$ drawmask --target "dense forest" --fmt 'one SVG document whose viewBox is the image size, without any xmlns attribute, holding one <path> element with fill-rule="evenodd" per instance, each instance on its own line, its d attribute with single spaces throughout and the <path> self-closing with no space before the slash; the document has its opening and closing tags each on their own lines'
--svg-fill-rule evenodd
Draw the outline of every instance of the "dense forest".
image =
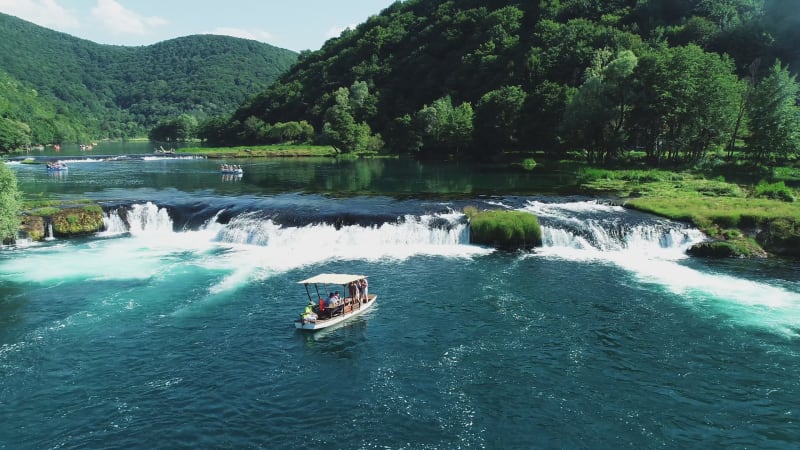
<svg viewBox="0 0 800 450">
<path fill-rule="evenodd" d="M 102 45 L 44 28 L 8 15 L 0 14 L 0 143 L 0 149 L 15 148 L 19 144 L 43 144 L 84 141 L 103 138 L 118 139 L 146 136 L 155 125 L 183 115 L 197 121 L 230 113 L 253 95 L 267 88 L 297 60 L 297 53 L 254 41 L 217 35 L 199 35 L 175 39 L 148 46 L 134 47 Z"/>
<path fill-rule="evenodd" d="M 554 156 L 577 150 L 590 162 L 603 163 L 625 158 L 635 152 L 653 164 L 695 164 L 713 155 L 767 162 L 797 158 L 800 133 L 795 75 L 800 67 L 800 11 L 795 0 L 546 0 L 540 1 L 480 0 L 401 0 L 315 51 L 302 53 L 296 64 L 271 87 L 243 104 L 232 116 L 212 119 L 200 125 L 198 136 L 213 145 L 249 145 L 274 142 L 282 136 L 275 128 L 292 128 L 297 140 L 315 139 L 345 152 L 388 151 L 424 158 L 494 158 L 504 153 L 538 151 Z M 301 121 L 307 127 L 304 133 L 298 132 Z"/>
</svg>

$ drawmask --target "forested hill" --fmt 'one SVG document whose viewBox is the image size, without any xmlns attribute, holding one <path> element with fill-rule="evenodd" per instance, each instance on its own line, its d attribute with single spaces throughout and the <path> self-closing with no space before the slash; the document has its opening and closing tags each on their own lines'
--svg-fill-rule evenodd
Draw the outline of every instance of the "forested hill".
<svg viewBox="0 0 800 450">
<path fill-rule="evenodd" d="M 800 9 L 796 0 L 401 0 L 315 51 L 301 55 L 297 64 L 274 85 L 239 109 L 225 128 L 203 130 L 207 138 L 260 142 L 273 124 L 307 120 L 329 141 L 344 151 L 381 147 L 378 133 L 388 149 L 420 155 L 458 155 L 466 151 L 481 152 L 535 148 L 555 152 L 567 147 L 584 148 L 604 159 L 634 147 L 653 146 L 670 138 L 684 146 L 669 154 L 696 158 L 709 148 L 725 141 L 724 136 L 701 131 L 710 127 L 730 137 L 742 90 L 769 74 L 777 60 L 795 72 L 800 68 Z M 696 125 L 696 134 L 664 136 L 658 134 L 688 129 L 669 116 L 666 108 L 682 111 L 688 115 L 680 120 L 709 118 L 709 122 Z M 713 123 L 710 118 L 724 114 L 720 111 L 698 111 L 676 101 L 725 107 L 724 121 Z M 685 150 L 694 145 L 702 153 L 686 155 Z M 720 93 L 713 102 L 702 95 Z M 655 157 L 667 149 L 652 149 Z M 743 120 L 738 130 L 746 130 Z"/>
<path fill-rule="evenodd" d="M 264 90 L 296 61 L 297 53 L 254 41 L 217 35 L 198 35 L 175 39 L 147 46 L 133 47 L 103 45 L 44 28 L 9 15 L 0 14 L 0 68 L 23 85 L 37 93 L 40 103 L 56 107 L 59 113 L 51 118 L 46 110 L 38 112 L 23 108 L 0 111 L 3 117 L 33 126 L 31 139 L 33 143 L 68 142 L 91 138 L 117 138 L 143 136 L 158 122 L 186 112 L 201 121 L 210 116 L 230 113 L 249 97 Z M 55 132 L 42 129 L 44 123 L 50 123 Z M 77 118 L 80 126 L 63 125 Z"/>
</svg>

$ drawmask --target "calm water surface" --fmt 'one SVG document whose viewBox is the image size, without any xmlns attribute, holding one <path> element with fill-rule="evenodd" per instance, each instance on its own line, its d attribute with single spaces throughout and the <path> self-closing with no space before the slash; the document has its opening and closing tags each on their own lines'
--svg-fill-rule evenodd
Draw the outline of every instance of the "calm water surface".
<svg viewBox="0 0 800 450">
<path fill-rule="evenodd" d="M 800 441 L 798 361 L 800 350 L 800 266 L 788 261 L 705 261 L 686 258 L 684 249 L 705 237 L 695 229 L 593 200 L 552 194 L 573 183 L 566 175 L 381 160 L 339 162 L 332 160 L 245 160 L 242 178 L 222 177 L 218 161 L 189 158 L 156 158 L 149 149 L 100 153 L 103 143 L 90 154 L 67 157 L 69 173 L 49 175 L 42 166 L 9 163 L 27 197 L 92 198 L 106 208 L 106 231 L 86 238 L 27 243 L 0 252 L 0 448 L 430 448 L 795 448 Z M 305 291 L 296 281 L 322 271 L 369 274 L 371 292 L 379 294 L 375 309 L 345 325 L 313 334 L 297 332 L 291 324 L 305 304 Z M 532 253 L 505 253 L 471 245 L 462 207 L 467 205 L 520 210 L 538 215 L 544 227 L 545 245 Z"/>
</svg>

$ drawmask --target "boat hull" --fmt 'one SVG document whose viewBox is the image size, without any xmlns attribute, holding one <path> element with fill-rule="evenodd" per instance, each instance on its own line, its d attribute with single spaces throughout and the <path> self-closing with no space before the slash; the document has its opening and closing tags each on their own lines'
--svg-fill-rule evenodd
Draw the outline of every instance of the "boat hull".
<svg viewBox="0 0 800 450">
<path fill-rule="evenodd" d="M 294 323 L 296 329 L 313 331 L 329 327 L 346 321 L 352 318 L 362 314 L 371 308 L 375 303 L 377 298 L 377 294 L 369 294 L 369 300 L 365 302 L 362 302 L 360 308 L 354 309 L 350 312 L 346 313 L 327 319 L 318 319 L 313 322 L 306 322 L 301 319 L 296 320 Z"/>
</svg>

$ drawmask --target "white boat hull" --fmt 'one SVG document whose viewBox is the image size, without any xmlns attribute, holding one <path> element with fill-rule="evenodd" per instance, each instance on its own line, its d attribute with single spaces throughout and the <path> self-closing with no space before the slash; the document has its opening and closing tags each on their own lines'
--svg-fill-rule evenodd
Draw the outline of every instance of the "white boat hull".
<svg viewBox="0 0 800 450">
<path fill-rule="evenodd" d="M 327 319 L 317 319 L 313 322 L 305 321 L 301 319 L 296 320 L 294 323 L 296 329 L 307 330 L 317 330 L 329 327 L 335 325 L 362 314 L 371 308 L 375 303 L 377 298 L 377 294 L 369 294 L 369 300 L 366 302 L 362 302 L 360 308 L 356 308 L 349 312 Z"/>
</svg>

